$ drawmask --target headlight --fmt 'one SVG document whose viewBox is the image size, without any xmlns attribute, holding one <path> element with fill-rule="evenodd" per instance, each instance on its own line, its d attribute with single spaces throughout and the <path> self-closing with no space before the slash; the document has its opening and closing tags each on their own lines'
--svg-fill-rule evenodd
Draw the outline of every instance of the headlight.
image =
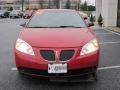
<svg viewBox="0 0 120 90">
<path fill-rule="evenodd" d="M 18 39 L 16 43 L 16 48 L 17 50 L 22 52 L 23 53 L 31 55 L 35 55 L 33 50 L 31 46 L 26 42 L 23 40 L 19 38 Z"/>
<path fill-rule="evenodd" d="M 84 55 L 97 51 L 99 49 L 99 45 L 97 40 L 95 39 L 94 39 L 85 45 L 83 47 L 81 51 L 80 55 Z"/>
</svg>

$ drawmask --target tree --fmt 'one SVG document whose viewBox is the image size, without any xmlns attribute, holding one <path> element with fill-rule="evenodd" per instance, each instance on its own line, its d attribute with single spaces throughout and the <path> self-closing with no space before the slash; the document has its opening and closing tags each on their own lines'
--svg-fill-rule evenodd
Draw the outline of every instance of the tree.
<svg viewBox="0 0 120 90">
<path fill-rule="evenodd" d="M 103 19 L 101 14 L 100 13 L 98 20 L 97 20 L 99 25 L 102 26 L 103 22 Z"/>
<path fill-rule="evenodd" d="M 89 5 L 88 8 L 89 11 L 95 11 L 95 6 Z"/>
<path fill-rule="evenodd" d="M 72 8 L 71 7 L 71 1 L 69 0 L 67 0 L 65 8 L 68 9 Z"/>
<path fill-rule="evenodd" d="M 13 7 L 11 7 L 7 10 L 10 11 L 14 10 L 13 9 Z"/>
<path fill-rule="evenodd" d="M 60 0 L 53 0 L 53 2 L 56 7 L 56 8 L 60 8 Z"/>
<path fill-rule="evenodd" d="M 85 1 L 81 6 L 81 10 L 86 11 L 88 11 L 88 3 Z"/>
<path fill-rule="evenodd" d="M 43 8 L 44 0 L 39 0 L 39 8 Z"/>
<path fill-rule="evenodd" d="M 92 14 L 90 16 L 90 21 L 93 22 L 94 22 L 94 18 Z"/>
</svg>

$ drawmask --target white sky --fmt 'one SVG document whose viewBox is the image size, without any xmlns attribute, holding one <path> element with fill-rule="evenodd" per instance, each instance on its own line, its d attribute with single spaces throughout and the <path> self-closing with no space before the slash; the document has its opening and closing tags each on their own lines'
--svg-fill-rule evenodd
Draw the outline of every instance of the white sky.
<svg viewBox="0 0 120 90">
<path fill-rule="evenodd" d="M 82 0 L 82 2 L 86 1 L 91 5 L 95 5 L 95 0 Z"/>
</svg>

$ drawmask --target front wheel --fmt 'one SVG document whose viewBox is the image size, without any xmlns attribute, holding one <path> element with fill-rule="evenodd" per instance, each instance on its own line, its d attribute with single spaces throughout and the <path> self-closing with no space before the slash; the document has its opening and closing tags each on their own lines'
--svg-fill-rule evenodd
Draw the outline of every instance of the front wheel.
<svg viewBox="0 0 120 90">
<path fill-rule="evenodd" d="M 97 73 L 95 72 L 88 75 L 88 81 L 96 82 L 98 80 L 97 77 Z"/>
</svg>

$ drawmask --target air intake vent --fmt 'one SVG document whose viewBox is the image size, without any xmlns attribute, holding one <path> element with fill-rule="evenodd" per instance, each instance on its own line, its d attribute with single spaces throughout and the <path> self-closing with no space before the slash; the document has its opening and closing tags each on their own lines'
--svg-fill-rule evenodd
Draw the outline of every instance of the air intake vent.
<svg viewBox="0 0 120 90">
<path fill-rule="evenodd" d="M 55 61 L 55 56 L 54 51 L 50 50 L 40 50 L 40 53 L 42 57 L 46 60 L 51 61 Z"/>
<path fill-rule="evenodd" d="M 60 59 L 61 61 L 65 61 L 70 60 L 73 56 L 75 52 L 74 50 L 62 50 L 60 54 Z"/>
</svg>

